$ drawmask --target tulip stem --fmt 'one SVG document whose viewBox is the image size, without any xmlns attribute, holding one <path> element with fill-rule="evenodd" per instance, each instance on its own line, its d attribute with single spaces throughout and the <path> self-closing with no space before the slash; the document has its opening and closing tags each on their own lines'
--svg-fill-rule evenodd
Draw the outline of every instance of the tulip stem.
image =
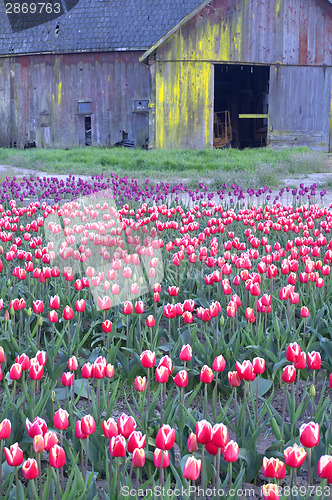
<svg viewBox="0 0 332 500">
<path fill-rule="evenodd" d="M 2 460 L 4 445 L 4 441 L 5 440 L 1 439 L 0 446 L 0 498 L 2 498 Z"/>
<path fill-rule="evenodd" d="M 234 416 L 235 420 L 234 425 L 235 423 L 235 428 L 236 440 L 238 441 L 237 424 L 237 387 L 233 388 L 235 389 L 235 412 Z"/>
<path fill-rule="evenodd" d="M 19 500 L 19 495 L 18 486 L 19 482 L 18 475 L 18 469 L 16 465 L 15 467 L 15 471 L 16 493 L 16 500 Z"/>
<path fill-rule="evenodd" d="M 205 383 L 204 392 L 204 419 L 208 418 L 207 417 L 208 411 L 208 400 L 207 387 L 207 383 Z"/>
<path fill-rule="evenodd" d="M 219 492 L 219 488 L 220 482 L 220 463 L 221 449 L 222 448 L 218 447 L 217 462 L 216 472 L 217 472 L 216 484 L 216 488 L 217 492 Z M 218 494 L 218 498 L 220 498 L 220 497 L 219 493 Z"/>
<path fill-rule="evenodd" d="M 191 480 L 189 480 L 188 483 L 188 492 L 187 499 L 190 500 L 191 494 L 190 496 L 191 484 Z"/>
<path fill-rule="evenodd" d="M 117 498 L 120 498 L 120 457 L 117 457 L 117 461 L 116 459 L 117 465 Z"/>
<path fill-rule="evenodd" d="M 214 391 L 214 400 L 213 411 L 214 417 L 216 420 L 216 410 L 217 394 L 218 378 L 219 372 L 217 372 L 216 375 L 216 379 Z"/>
<path fill-rule="evenodd" d="M 60 481 L 59 468 L 57 468 L 57 494 L 58 500 L 61 500 L 61 492 Z"/>
<path fill-rule="evenodd" d="M 311 479 L 311 448 L 308 448 L 308 488 L 310 487 Z"/>
<path fill-rule="evenodd" d="M 255 426 L 257 429 L 258 413 L 258 406 L 259 390 L 259 375 L 257 375 L 257 379 L 256 392 L 256 411 Z"/>
<path fill-rule="evenodd" d="M 126 329 L 126 344 L 128 348 L 129 346 L 129 318 L 127 314 Z"/>
<path fill-rule="evenodd" d="M 91 413 L 91 404 L 89 390 L 89 379 L 87 379 L 87 393 L 88 405 L 89 413 Z"/>
<path fill-rule="evenodd" d="M 284 425 L 285 421 L 286 405 L 287 400 L 288 384 L 285 385 L 285 390 L 283 403 L 282 418 L 281 436 L 282 441 L 284 438 Z"/>
<path fill-rule="evenodd" d="M 33 500 L 34 500 L 33 485 L 33 480 L 34 479 L 30 480 L 30 499 Z"/>
<path fill-rule="evenodd" d="M 230 462 L 229 465 L 229 489 L 233 488 L 232 487 L 232 462 Z"/>
<path fill-rule="evenodd" d="M 161 410 L 160 408 L 161 421 L 161 425 L 163 425 L 163 383 L 161 383 L 160 386 L 161 388 L 160 401 L 161 407 L 160 405 Z"/>
<path fill-rule="evenodd" d="M 86 460 L 85 466 L 84 479 L 84 483 L 86 483 L 87 470 L 88 466 L 88 459 L 89 443 L 89 435 L 87 435 L 86 444 L 86 458 L 85 456 Z"/>
<path fill-rule="evenodd" d="M 40 453 L 37 453 L 37 458 L 39 474 L 39 489 L 40 499 L 42 500 L 43 498 L 43 490 L 42 479 L 41 462 L 41 458 Z"/>
<path fill-rule="evenodd" d="M 98 418 L 100 418 L 100 379 L 97 379 L 97 397 L 98 413 Z"/>
<path fill-rule="evenodd" d="M 84 478 L 84 452 L 83 443 L 83 439 L 80 439 L 81 445 L 81 466 L 83 478 Z M 85 483 L 85 478 L 84 481 Z"/>
<path fill-rule="evenodd" d="M 205 496 L 205 463 L 204 456 L 205 446 L 203 443 L 202 447 L 202 451 L 201 466 L 201 487 L 202 491 L 201 498 L 203 500 L 203 499 Z"/>
<path fill-rule="evenodd" d="M 171 357 L 171 320 L 169 317 L 169 357 Z M 151 348 L 152 350 L 152 345 Z"/>
<path fill-rule="evenodd" d="M 16 380 L 14 380 L 13 383 L 13 387 L 12 400 L 15 405 L 15 400 L 16 384 Z"/>
</svg>

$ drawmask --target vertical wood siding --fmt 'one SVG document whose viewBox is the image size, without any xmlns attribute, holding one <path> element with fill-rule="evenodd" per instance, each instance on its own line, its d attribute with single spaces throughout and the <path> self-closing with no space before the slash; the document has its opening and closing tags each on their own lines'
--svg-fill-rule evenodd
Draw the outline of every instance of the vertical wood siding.
<svg viewBox="0 0 332 500">
<path fill-rule="evenodd" d="M 20 56 L 0 59 L 0 146 L 8 146 L 15 143 L 21 148 L 29 141 L 35 141 L 38 147 L 71 147 L 85 144 L 84 115 L 77 114 L 77 100 L 92 100 L 92 145 L 111 146 L 122 139 L 122 130 L 128 131 L 128 139 L 134 141 L 137 146 L 143 145 L 149 134 L 149 117 L 147 112 L 133 112 L 133 100 L 150 98 L 150 79 L 148 66 L 138 62 L 141 53 L 136 52 Z M 46 117 L 50 126 L 40 126 Z"/>
<path fill-rule="evenodd" d="M 155 91 L 152 97 L 155 101 L 156 111 L 154 128 L 150 127 L 150 137 L 156 147 L 180 148 L 185 147 L 196 148 L 211 147 L 211 107 L 214 99 L 211 82 L 211 63 L 267 64 L 271 66 L 270 104 L 269 115 L 273 130 L 269 135 L 269 141 L 281 143 L 280 137 L 286 137 L 289 144 L 306 139 L 312 134 L 310 141 L 320 149 L 328 149 L 329 135 L 332 53 L 332 5 L 325 0 L 220 0 L 214 0 L 182 26 L 156 50 L 154 63 L 151 59 L 149 65 L 155 65 L 156 78 Z M 275 77 L 278 71 L 281 78 Z"/>
</svg>

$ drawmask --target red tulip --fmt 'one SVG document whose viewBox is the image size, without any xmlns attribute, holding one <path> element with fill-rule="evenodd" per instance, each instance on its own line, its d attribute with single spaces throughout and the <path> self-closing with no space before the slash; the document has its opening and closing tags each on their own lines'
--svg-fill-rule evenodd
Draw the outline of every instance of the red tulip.
<svg viewBox="0 0 332 500">
<path fill-rule="evenodd" d="M 301 309 L 301 317 L 305 318 L 309 316 L 309 309 L 305 306 L 304 305 Z"/>
<path fill-rule="evenodd" d="M 95 432 L 96 428 L 96 424 L 94 418 L 89 414 L 81 418 L 81 429 L 83 433 L 87 435 L 91 435 Z"/>
<path fill-rule="evenodd" d="M 262 486 L 262 491 L 263 499 L 266 500 L 278 500 L 280 499 L 279 488 L 277 484 L 270 483 Z"/>
<path fill-rule="evenodd" d="M 178 374 L 174 377 L 174 381 L 177 386 L 178 387 L 182 388 L 187 387 L 188 383 L 188 373 L 186 370 L 182 370 L 177 373 Z"/>
<path fill-rule="evenodd" d="M 156 359 L 156 355 L 155 353 L 150 351 L 151 350 L 144 350 L 140 356 L 140 359 L 143 367 L 146 368 L 150 368 L 154 367 Z"/>
<path fill-rule="evenodd" d="M 146 323 L 147 327 L 154 327 L 155 325 L 155 319 L 153 315 L 149 315 L 146 319 Z"/>
<path fill-rule="evenodd" d="M 163 450 L 169 450 L 174 446 L 176 433 L 175 429 L 172 428 L 168 425 L 163 425 L 158 431 L 155 442 L 156 447 Z"/>
<path fill-rule="evenodd" d="M 294 362 L 294 367 L 297 369 L 305 369 L 306 367 L 306 353 L 303 351 L 301 351 L 298 357 L 297 361 Z"/>
<path fill-rule="evenodd" d="M 332 456 L 330 455 L 324 455 L 319 458 L 319 459 L 317 467 L 317 473 L 320 478 L 325 479 L 330 479 L 332 476 Z"/>
<path fill-rule="evenodd" d="M 22 467 L 22 471 L 24 476 L 26 480 L 31 480 L 35 479 L 38 475 L 39 474 L 38 467 L 36 460 L 31 458 L 28 458 L 24 463 Z"/>
<path fill-rule="evenodd" d="M 55 323 L 58 321 L 58 315 L 56 311 L 52 310 L 50 312 L 49 310 L 48 317 L 50 322 Z"/>
<path fill-rule="evenodd" d="M 58 309 L 60 306 L 60 300 L 58 296 L 56 294 L 53 298 L 53 296 L 50 297 L 50 308 L 54 309 Z"/>
<path fill-rule="evenodd" d="M 135 304 L 135 313 L 139 314 L 143 314 L 145 309 L 144 302 L 142 301 L 137 301 Z"/>
<path fill-rule="evenodd" d="M 286 351 L 286 357 L 288 361 L 292 362 L 296 362 L 298 359 L 301 352 L 301 349 L 298 343 L 296 342 L 289 344 Z"/>
<path fill-rule="evenodd" d="M 108 363 L 105 370 L 105 377 L 108 378 L 113 378 L 114 376 L 114 365 L 113 365 L 110 363 Z"/>
<path fill-rule="evenodd" d="M 203 383 L 211 383 L 213 379 L 213 372 L 211 368 L 206 365 L 204 365 L 201 370 L 200 375 L 200 381 Z"/>
<path fill-rule="evenodd" d="M 190 345 L 188 343 L 187 345 L 183 345 L 180 352 L 180 359 L 183 361 L 190 361 L 192 358 L 192 349 Z"/>
<path fill-rule="evenodd" d="M 319 352 L 313 351 L 310 354 L 308 351 L 307 356 L 307 362 L 308 368 L 313 370 L 317 370 L 321 368 L 321 357 Z"/>
<path fill-rule="evenodd" d="M 130 435 L 136 428 L 136 423 L 135 419 L 131 415 L 129 416 L 124 413 L 122 413 L 122 414 L 118 419 L 117 424 L 119 433 L 125 437 L 127 439 Z"/>
<path fill-rule="evenodd" d="M 308 448 L 311 448 L 317 446 L 319 442 L 320 430 L 319 423 L 310 422 L 307 424 L 302 424 L 299 430 L 300 441 L 302 445 Z"/>
<path fill-rule="evenodd" d="M 156 468 L 160 468 L 162 466 L 163 468 L 167 468 L 169 465 L 169 454 L 167 450 L 161 450 L 157 448 L 156 448 L 154 452 L 154 464 Z"/>
<path fill-rule="evenodd" d="M 91 365 L 92 364 L 88 362 L 84 364 L 82 368 L 82 377 L 86 379 L 91 379 L 93 375 L 93 366 Z"/>
<path fill-rule="evenodd" d="M 272 478 L 283 479 L 285 476 L 286 468 L 285 470 L 285 465 L 281 460 L 273 458 L 268 459 L 267 457 L 264 457 L 263 460 L 262 470 L 265 477 Z"/>
<path fill-rule="evenodd" d="M 46 451 L 50 451 L 51 448 L 56 444 L 58 444 L 58 438 L 55 432 L 51 431 L 47 431 L 44 436 L 44 448 Z"/>
<path fill-rule="evenodd" d="M 96 360 L 95 362 L 92 366 L 92 369 L 93 377 L 97 379 L 102 379 L 105 377 L 106 367 L 103 363 L 98 363 Z"/>
<path fill-rule="evenodd" d="M 221 354 L 214 359 L 212 366 L 212 369 L 217 372 L 221 372 L 224 371 L 226 364 L 224 357 Z"/>
<path fill-rule="evenodd" d="M 223 453 L 223 457 L 226 462 L 234 462 L 238 460 L 239 452 L 239 448 L 238 444 L 234 441 L 232 440 L 227 443 L 224 449 Z"/>
<path fill-rule="evenodd" d="M 35 300 L 37 301 L 33 301 L 33 312 L 36 314 L 42 314 L 44 309 L 44 305 L 43 301 L 39 300 Z"/>
<path fill-rule="evenodd" d="M 64 449 L 57 444 L 56 444 L 50 449 L 49 454 L 49 464 L 54 468 L 60 468 L 64 466 L 66 461 L 66 457 Z"/>
<path fill-rule="evenodd" d="M 207 452 L 211 455 L 216 456 L 218 454 L 219 448 L 212 443 L 212 440 L 211 442 L 206 444 L 205 447 Z"/>
<path fill-rule="evenodd" d="M 194 456 L 189 456 L 186 462 L 184 467 L 183 474 L 184 478 L 195 481 L 197 480 L 200 474 L 201 468 L 201 460 L 197 460 Z"/>
<path fill-rule="evenodd" d="M 263 374 L 265 370 L 265 361 L 264 359 L 259 357 L 255 357 L 252 362 L 253 368 L 254 373 L 257 375 Z"/>
<path fill-rule="evenodd" d="M 23 353 L 19 356 L 18 354 L 16 358 L 16 363 L 17 363 L 21 364 L 22 368 L 23 371 L 27 371 L 29 369 L 30 365 L 30 360 L 28 356 L 24 353 Z"/>
<path fill-rule="evenodd" d="M 158 368 L 162 366 L 164 366 L 168 371 L 170 375 L 172 372 L 173 366 L 171 358 L 167 355 L 164 355 L 160 360 L 158 364 Z"/>
<path fill-rule="evenodd" d="M 142 377 L 138 376 L 135 379 L 134 384 L 135 390 L 139 392 L 144 392 L 146 388 L 146 377 Z"/>
<path fill-rule="evenodd" d="M 167 383 L 167 382 L 169 378 L 169 373 L 168 369 L 164 366 L 158 366 L 155 371 L 155 377 L 157 382 L 160 383 Z"/>
<path fill-rule="evenodd" d="M 282 376 L 282 380 L 286 383 L 292 383 L 295 381 L 296 375 L 296 368 L 292 365 L 288 365 L 284 367 Z"/>
<path fill-rule="evenodd" d="M 78 420 L 75 425 L 75 437 L 78 439 L 87 439 L 87 433 L 86 435 L 83 431 L 82 433 L 81 422 L 82 421 Z"/>
<path fill-rule="evenodd" d="M 104 333 L 108 333 L 112 332 L 112 322 L 109 320 L 105 320 L 102 324 L 102 330 Z"/>
<path fill-rule="evenodd" d="M 75 306 L 75 310 L 78 312 L 84 312 L 86 307 L 86 303 L 84 299 L 80 299 L 82 300 L 77 300 Z"/>
<path fill-rule="evenodd" d="M 229 436 L 228 429 L 224 424 L 220 423 L 221 424 L 215 424 L 213 428 L 212 429 L 212 440 L 211 438 L 212 444 L 213 444 L 219 448 L 224 449 L 229 440 Z"/>
<path fill-rule="evenodd" d="M 109 296 L 105 296 L 102 298 L 98 297 L 98 305 L 99 309 L 105 311 L 105 310 L 109 310 L 111 307 L 111 299 Z"/>
<path fill-rule="evenodd" d="M 31 364 L 30 368 L 29 369 L 29 377 L 33 380 L 38 380 L 42 379 L 44 366 L 39 364 L 38 362 Z"/>
<path fill-rule="evenodd" d="M 68 361 L 68 369 L 72 371 L 76 371 L 78 368 L 78 362 L 76 356 L 72 356 Z"/>
<path fill-rule="evenodd" d="M 127 449 L 129 453 L 133 453 L 136 448 L 144 448 L 146 443 L 146 435 L 141 435 L 143 434 L 139 431 L 133 431 L 128 438 Z"/>
<path fill-rule="evenodd" d="M 26 420 L 26 427 L 28 435 L 32 438 L 36 435 L 40 434 L 44 436 L 47 431 L 47 425 L 44 419 L 41 418 L 37 416 L 31 423 L 27 417 Z"/>
<path fill-rule="evenodd" d="M 299 447 L 296 443 L 292 446 L 288 446 L 284 451 L 285 464 L 289 466 L 289 467 L 298 468 L 303 464 L 306 458 L 307 454 L 307 452 L 303 449 L 305 448 Z"/>
<path fill-rule="evenodd" d="M 110 446 L 110 453 L 112 457 L 124 457 L 126 453 L 126 444 L 125 437 L 122 435 L 116 435 L 118 436 L 114 436 L 111 438 L 109 448 Z"/>
<path fill-rule="evenodd" d="M 228 379 L 229 383 L 232 387 L 236 387 L 240 386 L 241 382 L 241 379 L 238 374 L 237 371 L 229 371 L 228 374 Z"/>
<path fill-rule="evenodd" d="M 74 374 L 71 372 L 64 372 L 62 376 L 62 385 L 66 387 L 70 387 L 72 385 L 73 381 Z"/>
<path fill-rule="evenodd" d="M 73 310 L 68 304 L 64 309 L 63 314 L 63 318 L 66 320 L 71 320 L 73 318 L 74 314 Z"/>
<path fill-rule="evenodd" d="M 45 445 L 44 441 L 44 437 L 40 434 L 37 435 L 33 437 L 33 449 L 35 452 L 36 453 L 40 453 L 45 450 L 44 449 Z"/>
<path fill-rule="evenodd" d="M 211 424 L 207 421 L 206 420 L 196 421 L 196 435 L 197 443 L 205 445 L 206 444 L 210 442 L 211 442 L 212 436 L 212 428 Z"/>
<path fill-rule="evenodd" d="M 11 380 L 17 380 L 21 378 L 22 374 L 22 365 L 18 363 L 14 363 L 10 368 L 9 377 Z"/>
<path fill-rule="evenodd" d="M 68 420 L 69 415 L 67 411 L 63 409 L 60 408 L 54 415 L 53 421 L 55 428 L 64 430 L 65 428 L 66 430 L 69 425 L 69 418 Z"/>
<path fill-rule="evenodd" d="M 164 316 L 169 319 L 171 319 L 175 317 L 176 313 L 175 306 L 172 304 L 168 304 L 164 306 Z"/>
<path fill-rule="evenodd" d="M 179 287 L 173 286 L 169 286 L 168 288 L 168 292 L 170 296 L 174 296 L 174 297 L 178 295 L 179 289 Z"/>
<path fill-rule="evenodd" d="M 238 374 L 240 379 L 243 379 L 247 381 L 252 381 L 255 379 L 255 375 L 252 363 L 248 360 L 244 360 L 242 364 L 238 362 L 236 362 L 236 370 Z"/>
<path fill-rule="evenodd" d="M 140 468 L 144 466 L 145 462 L 145 452 L 143 448 L 137 448 L 133 450 L 132 462 L 132 466 L 138 468 Z"/>
<path fill-rule="evenodd" d="M 192 432 L 191 432 L 187 440 L 187 447 L 189 452 L 192 453 L 193 453 L 198 450 L 196 434 Z"/>
<path fill-rule="evenodd" d="M 5 354 L 4 349 L 1 345 L 0 347 L 0 364 L 5 362 Z"/>
<path fill-rule="evenodd" d="M 123 314 L 124 314 L 128 315 L 132 313 L 133 310 L 133 306 L 131 302 L 129 301 L 125 301 L 127 302 L 124 302 L 123 306 L 122 310 L 123 308 Z"/>
<path fill-rule="evenodd" d="M 110 439 L 114 436 L 117 436 L 118 434 L 118 429 L 116 421 L 112 418 L 110 418 L 106 421 L 103 421 L 102 424 L 103 432 L 106 438 Z"/>
<path fill-rule="evenodd" d="M 16 442 L 15 444 L 11 445 L 9 450 L 6 446 L 4 449 L 4 452 L 7 463 L 11 466 L 18 466 L 22 464 L 23 460 L 23 452 L 19 446 L 19 443 Z"/>
</svg>

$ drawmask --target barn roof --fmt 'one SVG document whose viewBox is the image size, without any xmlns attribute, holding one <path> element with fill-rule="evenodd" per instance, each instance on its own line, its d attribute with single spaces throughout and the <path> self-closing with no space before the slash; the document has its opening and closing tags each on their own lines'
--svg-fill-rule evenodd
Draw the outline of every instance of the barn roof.
<svg viewBox="0 0 332 500">
<path fill-rule="evenodd" d="M 196 8 L 202 4 L 202 0 L 51 0 L 52 12 L 32 13 L 28 14 L 18 13 L 6 13 L 4 9 L 0 9 L 0 55 L 40 53 L 58 53 L 104 51 L 119 50 L 146 50 L 153 45 L 166 33 Z M 60 13 L 55 12 L 60 8 Z"/>
</svg>

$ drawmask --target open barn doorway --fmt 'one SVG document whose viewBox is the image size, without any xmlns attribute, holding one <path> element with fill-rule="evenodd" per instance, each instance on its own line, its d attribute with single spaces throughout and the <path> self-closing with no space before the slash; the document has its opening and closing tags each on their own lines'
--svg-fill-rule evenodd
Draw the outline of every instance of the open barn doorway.
<svg viewBox="0 0 332 500">
<path fill-rule="evenodd" d="M 261 147 L 267 145 L 268 111 L 269 79 L 270 67 L 261 65 L 221 64 L 215 64 L 214 69 L 214 147 L 230 147 L 242 148 L 251 147 Z"/>
</svg>

